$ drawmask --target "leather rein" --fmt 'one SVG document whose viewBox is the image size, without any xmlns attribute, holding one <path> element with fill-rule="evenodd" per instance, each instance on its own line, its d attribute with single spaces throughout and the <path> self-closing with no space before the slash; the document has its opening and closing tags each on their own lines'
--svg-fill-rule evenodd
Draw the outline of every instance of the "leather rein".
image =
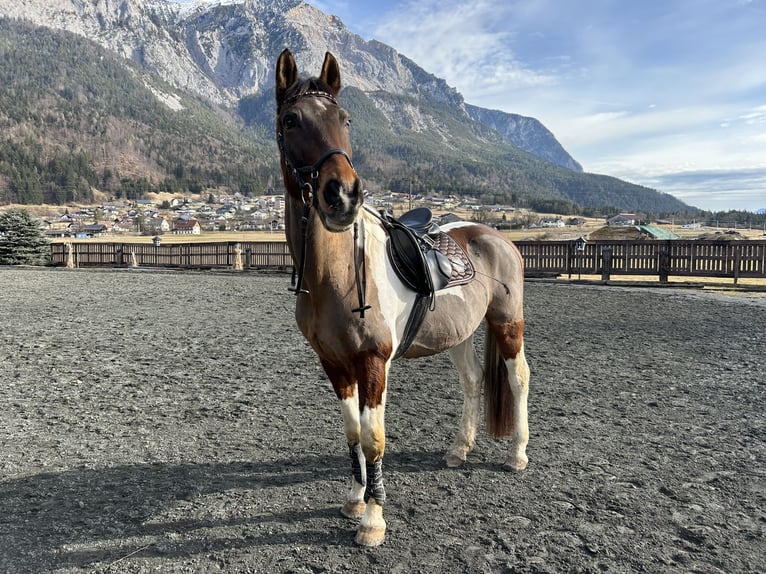
<svg viewBox="0 0 766 574">
<path fill-rule="evenodd" d="M 302 246 L 297 276 L 294 266 L 290 290 L 294 292 L 296 296 L 310 293 L 303 286 L 306 261 L 308 234 L 308 224 L 311 207 L 317 207 L 317 192 L 321 166 L 328 159 L 336 154 L 344 156 L 355 173 L 355 169 L 348 153 L 344 150 L 339 148 L 332 148 L 326 151 L 312 165 L 296 166 L 286 152 L 284 144 L 284 136 L 281 130 L 277 133 L 277 142 L 282 159 L 290 170 L 293 178 L 300 186 L 303 205 L 303 211 L 301 219 L 301 236 Z M 355 280 L 359 305 L 351 311 L 360 314 L 360 318 L 364 318 L 364 312 L 372 307 L 366 304 L 366 262 L 364 254 L 364 228 L 357 220 L 354 224 L 354 258 Z M 291 104 L 303 97 L 313 97 L 324 98 L 339 106 L 337 99 L 328 92 L 316 90 L 309 90 L 294 95 L 284 101 L 280 107 Z"/>
</svg>

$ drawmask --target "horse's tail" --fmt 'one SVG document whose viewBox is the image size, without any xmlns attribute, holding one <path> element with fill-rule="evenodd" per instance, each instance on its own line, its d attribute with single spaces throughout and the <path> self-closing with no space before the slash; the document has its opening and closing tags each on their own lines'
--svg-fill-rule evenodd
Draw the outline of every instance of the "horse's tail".
<svg viewBox="0 0 766 574">
<path fill-rule="evenodd" d="M 508 371 L 505 362 L 500 353 L 496 340 L 489 327 L 487 326 L 485 338 L 484 361 L 484 388 L 486 428 L 488 433 L 495 438 L 501 438 L 511 436 L 513 432 L 513 398 L 509 383 Z"/>
</svg>

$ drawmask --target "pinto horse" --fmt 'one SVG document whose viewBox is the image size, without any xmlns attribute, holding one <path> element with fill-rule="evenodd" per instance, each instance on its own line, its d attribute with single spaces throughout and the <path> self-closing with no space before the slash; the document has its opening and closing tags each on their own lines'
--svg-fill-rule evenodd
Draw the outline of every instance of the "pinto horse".
<svg viewBox="0 0 766 574">
<path fill-rule="evenodd" d="M 293 55 L 286 49 L 280 54 L 276 67 L 277 140 L 286 194 L 285 205 L 286 236 L 297 274 L 295 320 L 315 352 L 340 402 L 351 461 L 351 487 L 341 511 L 346 517 L 360 519 L 355 542 L 372 547 L 384 542 L 386 524 L 383 517 L 385 494 L 382 470 L 385 442 L 384 415 L 390 365 L 401 342 L 417 296 L 397 275 L 385 250 L 389 232 L 378 213 L 364 205 L 364 190 L 353 164 L 349 132 L 350 116 L 338 103 L 341 86 L 340 67 L 332 54 L 326 53 L 319 78 L 300 79 Z M 477 223 L 461 222 L 443 227 L 449 236 L 464 250 L 476 271 L 472 281 L 437 291 L 417 333 L 401 356 L 410 359 L 447 351 L 458 372 L 464 395 L 462 414 L 454 440 L 445 457 L 448 467 L 461 466 L 474 446 L 481 410 L 482 380 L 484 385 L 486 430 L 495 437 L 511 437 L 511 447 L 505 466 L 519 471 L 527 466 L 526 446 L 528 441 L 527 404 L 529 372 L 523 345 L 523 261 L 516 247 L 496 230 Z M 480 361 L 473 343 L 474 333 L 484 319 L 486 323 L 484 366 Z"/>
</svg>

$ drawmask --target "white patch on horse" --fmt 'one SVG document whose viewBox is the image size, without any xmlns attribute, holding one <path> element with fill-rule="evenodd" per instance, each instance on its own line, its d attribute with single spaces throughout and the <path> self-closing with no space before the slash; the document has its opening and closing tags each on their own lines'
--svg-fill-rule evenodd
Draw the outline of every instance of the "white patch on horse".
<svg viewBox="0 0 766 574">
<path fill-rule="evenodd" d="M 379 221 L 370 216 L 366 211 L 362 211 L 366 223 L 365 228 L 366 232 L 365 245 L 369 261 L 384 261 L 386 265 L 371 265 L 367 270 L 372 277 L 372 283 L 382 286 L 378 291 L 378 304 L 380 313 L 384 317 L 385 323 L 391 333 L 392 345 L 392 351 L 395 352 L 403 335 L 410 309 L 414 302 L 414 293 L 401 282 L 389 261 L 386 251 L 387 236 Z M 386 285 L 390 285 L 392 289 L 385 288 Z"/>
<path fill-rule="evenodd" d="M 438 292 L 436 294 L 437 300 L 436 298 L 437 304 L 440 299 L 448 297 L 457 297 L 460 301 L 468 303 L 465 297 L 465 291 L 458 286 L 454 286 Z"/>
<path fill-rule="evenodd" d="M 315 104 L 316 107 L 319 108 L 320 112 L 323 112 L 327 110 L 327 103 L 321 98 L 313 98 L 312 100 Z"/>
</svg>

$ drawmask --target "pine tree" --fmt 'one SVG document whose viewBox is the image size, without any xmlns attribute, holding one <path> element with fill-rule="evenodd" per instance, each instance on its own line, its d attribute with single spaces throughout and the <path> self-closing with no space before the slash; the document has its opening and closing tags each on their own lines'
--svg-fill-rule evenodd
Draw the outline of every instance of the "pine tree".
<svg viewBox="0 0 766 574">
<path fill-rule="evenodd" d="M 40 224 L 28 211 L 21 209 L 12 209 L 0 214 L 0 265 L 44 265 L 48 263 L 50 258 L 50 251 L 49 242 Z"/>
</svg>

